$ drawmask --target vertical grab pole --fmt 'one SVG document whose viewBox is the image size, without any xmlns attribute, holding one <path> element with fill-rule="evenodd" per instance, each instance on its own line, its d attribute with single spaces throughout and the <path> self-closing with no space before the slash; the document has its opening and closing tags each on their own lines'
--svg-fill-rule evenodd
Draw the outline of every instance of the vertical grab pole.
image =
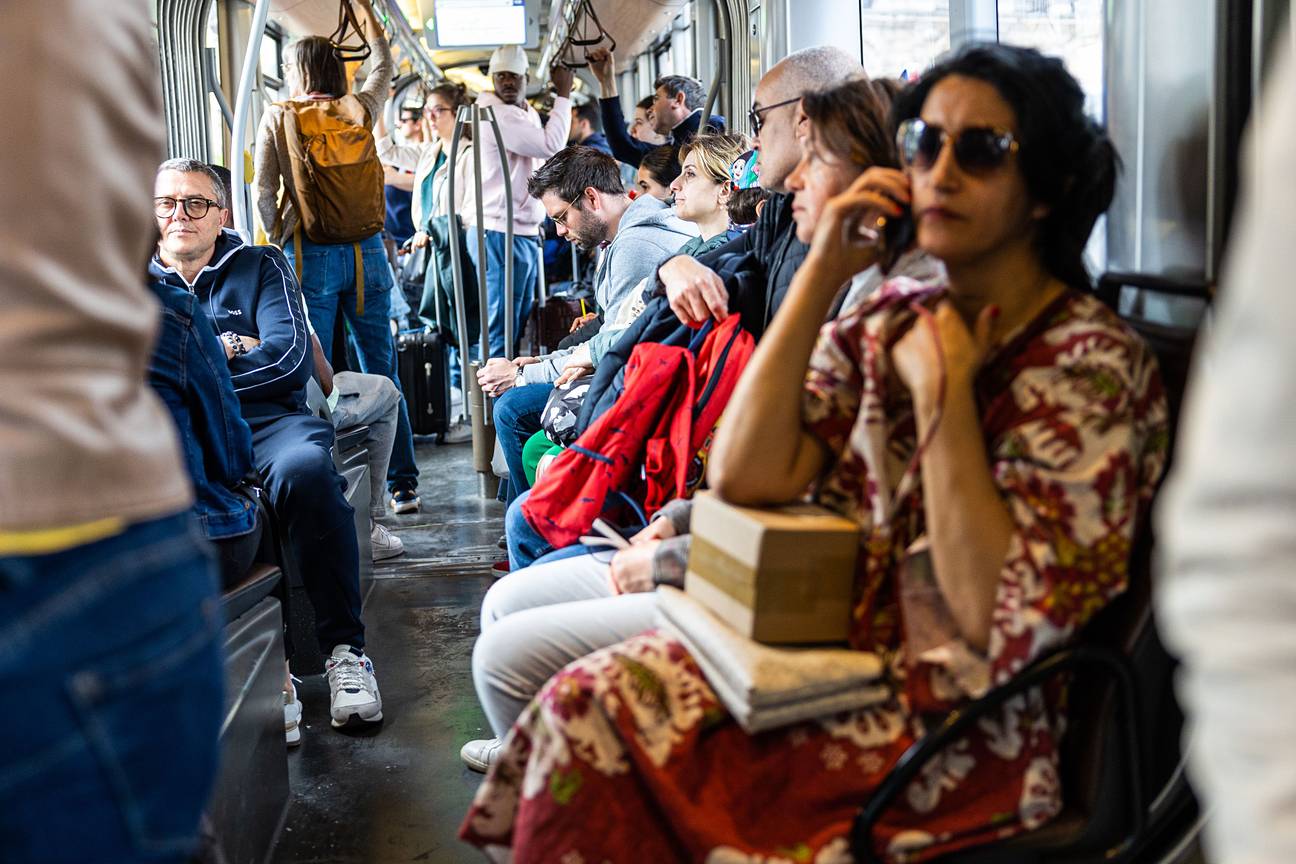
<svg viewBox="0 0 1296 864">
<path fill-rule="evenodd" d="M 476 197 L 478 268 L 479 315 L 480 319 L 480 363 L 484 365 L 491 355 L 489 328 L 489 312 L 487 274 L 487 258 L 484 219 L 480 126 L 481 108 L 474 103 L 471 107 L 471 124 L 473 143 L 473 172 Z"/>
<path fill-rule="evenodd" d="M 480 125 L 482 108 L 473 103 L 470 116 L 473 140 L 473 168 L 476 196 L 479 310 L 481 355 L 478 363 L 473 364 L 474 374 L 465 382 L 471 414 L 474 469 L 479 473 L 481 495 L 484 499 L 494 497 L 498 489 L 498 479 L 493 472 L 492 461 L 496 444 L 490 401 L 477 380 L 475 369 L 484 366 L 491 356 L 489 329 L 489 303 L 487 281 L 488 260 L 485 234 Z"/>
<path fill-rule="evenodd" d="M 459 109 L 452 139 L 448 162 L 447 190 L 449 219 L 448 223 L 451 252 L 453 295 L 456 307 L 457 343 L 461 373 L 462 417 L 468 417 L 469 348 L 460 243 L 460 217 L 456 204 L 456 183 L 459 146 L 464 126 L 469 120 L 469 106 L 464 106 Z"/>
<path fill-rule="evenodd" d="M 251 222 L 246 192 L 245 141 L 251 110 L 252 95 L 260 60 L 260 46 L 265 30 L 272 0 L 257 0 L 253 15 L 252 24 L 238 87 L 231 134 L 231 187 L 235 228 L 246 243 L 252 243 Z M 266 226 L 267 231 L 272 230 L 272 226 Z"/>
<path fill-rule="evenodd" d="M 492 107 L 487 107 L 488 118 L 497 144 L 504 187 L 506 215 L 505 271 L 503 287 L 505 319 L 504 356 L 511 360 L 515 355 L 514 335 L 515 329 L 513 272 L 514 268 L 514 206 L 511 185 L 510 167 L 500 130 Z"/>
</svg>

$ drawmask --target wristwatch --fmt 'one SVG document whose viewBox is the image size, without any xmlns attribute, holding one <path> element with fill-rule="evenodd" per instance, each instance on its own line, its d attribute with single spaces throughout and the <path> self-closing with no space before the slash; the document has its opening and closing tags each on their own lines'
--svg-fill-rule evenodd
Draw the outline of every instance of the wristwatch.
<svg viewBox="0 0 1296 864">
<path fill-rule="evenodd" d="M 248 352 L 239 335 L 231 331 L 226 331 L 221 334 L 222 339 L 230 346 L 234 356 L 239 356 L 246 355 Z"/>
</svg>

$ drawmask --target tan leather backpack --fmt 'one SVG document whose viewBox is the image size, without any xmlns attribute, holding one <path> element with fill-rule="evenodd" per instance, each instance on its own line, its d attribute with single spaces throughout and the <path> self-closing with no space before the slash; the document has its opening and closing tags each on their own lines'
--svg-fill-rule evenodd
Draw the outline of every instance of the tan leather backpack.
<svg viewBox="0 0 1296 864">
<path fill-rule="evenodd" d="M 295 197 L 294 204 L 304 233 L 312 242 L 324 244 L 356 243 L 382 230 L 385 218 L 384 175 L 367 114 L 362 104 L 353 96 L 327 101 L 296 100 L 276 103 L 282 108 Z"/>
</svg>

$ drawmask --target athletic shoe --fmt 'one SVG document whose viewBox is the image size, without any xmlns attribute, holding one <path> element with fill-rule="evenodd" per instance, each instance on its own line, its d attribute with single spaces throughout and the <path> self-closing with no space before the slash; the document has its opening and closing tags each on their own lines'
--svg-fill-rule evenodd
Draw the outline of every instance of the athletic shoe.
<svg viewBox="0 0 1296 864">
<path fill-rule="evenodd" d="M 507 533 L 500 536 L 497 542 L 497 547 L 501 550 L 508 550 L 508 542 Z"/>
<path fill-rule="evenodd" d="M 284 707 L 284 724 L 287 747 L 297 747 L 302 742 L 301 721 L 303 712 L 302 705 L 298 699 L 295 684 L 300 680 L 292 677 L 289 690 L 283 692 Z"/>
<path fill-rule="evenodd" d="M 420 508 L 420 499 L 412 487 L 404 486 L 399 486 L 392 494 L 390 505 L 394 513 L 398 514 L 418 512 Z"/>
<path fill-rule="evenodd" d="M 376 562 L 398 556 L 405 552 L 401 539 L 392 533 L 383 525 L 375 521 L 371 525 L 371 548 L 372 560 Z"/>
<path fill-rule="evenodd" d="M 325 665 L 331 696 L 330 710 L 333 728 L 341 728 L 356 722 L 360 724 L 373 723 L 382 720 L 382 703 L 372 663 L 367 656 L 358 656 L 346 645 L 337 645 Z"/>
<path fill-rule="evenodd" d="M 467 767 L 474 771 L 485 774 L 497 760 L 502 750 L 502 741 L 497 738 L 468 741 L 461 749 L 461 758 Z"/>
</svg>

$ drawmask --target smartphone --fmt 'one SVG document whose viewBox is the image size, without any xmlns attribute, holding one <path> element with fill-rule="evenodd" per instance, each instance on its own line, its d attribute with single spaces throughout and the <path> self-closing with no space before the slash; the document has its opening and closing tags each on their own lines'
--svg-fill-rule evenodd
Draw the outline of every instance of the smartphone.
<svg viewBox="0 0 1296 864">
<path fill-rule="evenodd" d="M 916 227 L 911 208 L 905 207 L 901 215 L 889 218 L 879 241 L 880 254 L 878 265 L 883 274 L 888 274 L 902 255 L 912 246 L 916 238 Z"/>
</svg>

